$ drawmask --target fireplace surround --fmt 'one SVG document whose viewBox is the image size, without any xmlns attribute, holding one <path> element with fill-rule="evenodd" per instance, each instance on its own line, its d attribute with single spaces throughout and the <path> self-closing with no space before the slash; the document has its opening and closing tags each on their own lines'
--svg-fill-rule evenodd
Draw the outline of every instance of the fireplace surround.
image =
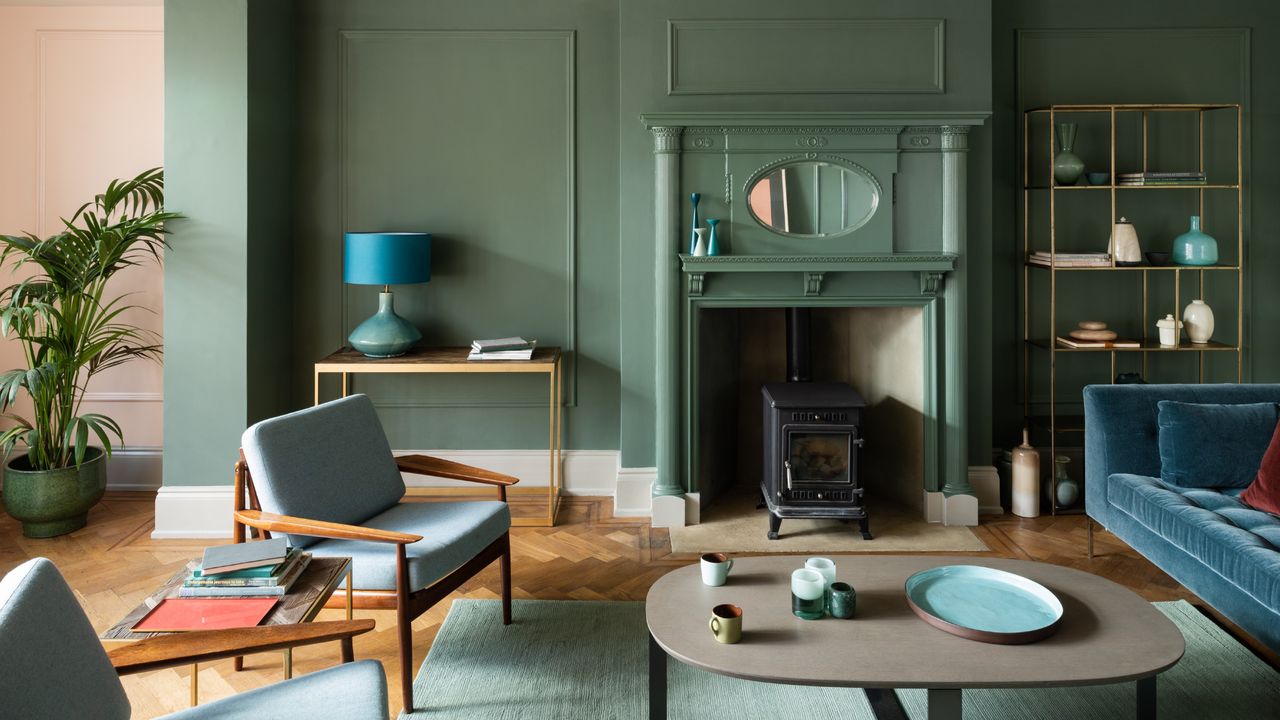
<svg viewBox="0 0 1280 720">
<path fill-rule="evenodd" d="M 919 307 L 922 311 L 924 413 L 923 506 L 927 518 L 951 524 L 977 524 L 977 500 L 968 482 L 965 437 L 965 157 L 969 128 L 982 123 L 987 113 L 660 113 L 641 116 L 654 141 L 655 233 L 657 478 L 653 485 L 652 521 L 655 526 L 674 526 L 696 521 L 700 490 L 695 472 L 701 450 L 695 429 L 699 420 L 698 381 L 700 310 L 714 308 L 813 307 Z M 872 214 L 851 230 L 824 237 L 796 237 L 765 226 L 746 206 L 752 180 L 777 168 L 805 160 L 840 167 L 868 178 L 877 195 Z M 709 257 L 687 256 L 690 218 L 687 196 L 692 191 L 702 193 L 700 216 L 717 218 L 726 254 Z"/>
</svg>

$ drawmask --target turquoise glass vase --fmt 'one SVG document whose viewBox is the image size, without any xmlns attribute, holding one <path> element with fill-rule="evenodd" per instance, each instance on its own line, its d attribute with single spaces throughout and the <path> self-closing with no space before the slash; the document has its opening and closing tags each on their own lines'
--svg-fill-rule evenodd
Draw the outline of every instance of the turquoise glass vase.
<svg viewBox="0 0 1280 720">
<path fill-rule="evenodd" d="M 1173 259 L 1176 264 L 1192 266 L 1207 266 L 1216 264 L 1218 260 L 1218 248 L 1216 240 L 1209 235 L 1201 231 L 1201 216 L 1190 216 L 1190 230 L 1174 239 L 1172 250 Z"/>
<path fill-rule="evenodd" d="M 716 256 L 720 254 L 719 236 L 717 226 L 720 221 L 717 219 L 709 218 L 705 221 L 709 228 L 707 247 L 707 256 Z"/>
</svg>

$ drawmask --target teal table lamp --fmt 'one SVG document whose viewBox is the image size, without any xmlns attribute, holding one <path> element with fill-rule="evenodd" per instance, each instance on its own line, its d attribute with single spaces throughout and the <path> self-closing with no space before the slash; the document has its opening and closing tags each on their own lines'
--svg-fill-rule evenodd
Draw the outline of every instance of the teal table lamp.
<svg viewBox="0 0 1280 720">
<path fill-rule="evenodd" d="M 344 237 L 344 282 L 349 284 L 382 285 L 377 312 L 355 328 L 348 339 L 354 349 L 370 357 L 391 357 L 403 355 L 422 338 L 420 331 L 411 323 L 395 313 L 390 285 L 424 283 L 430 281 L 431 253 L 431 235 L 427 233 L 402 232 L 398 233 L 346 233 Z"/>
</svg>

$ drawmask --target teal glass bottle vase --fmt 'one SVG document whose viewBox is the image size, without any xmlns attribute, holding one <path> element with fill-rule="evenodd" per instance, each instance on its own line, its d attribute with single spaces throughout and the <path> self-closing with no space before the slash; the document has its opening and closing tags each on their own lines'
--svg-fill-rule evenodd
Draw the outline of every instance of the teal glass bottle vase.
<svg viewBox="0 0 1280 720">
<path fill-rule="evenodd" d="M 1058 123 L 1057 128 L 1057 135 L 1059 150 L 1053 161 L 1053 170 L 1054 180 L 1060 185 L 1075 185 L 1081 176 L 1085 168 L 1084 163 L 1073 151 L 1078 126 L 1074 123 Z"/>
<path fill-rule="evenodd" d="M 1187 232 L 1180 235 L 1174 240 L 1172 250 L 1174 262 L 1179 265 L 1198 266 L 1207 266 L 1216 264 L 1218 260 L 1218 246 L 1215 239 L 1201 230 L 1201 217 L 1192 215 L 1190 219 L 1190 228 Z"/>
<path fill-rule="evenodd" d="M 709 228 L 707 244 L 707 256 L 716 256 L 720 254 L 720 249 L 718 227 L 719 219 L 709 218 L 705 221 Z"/>
</svg>

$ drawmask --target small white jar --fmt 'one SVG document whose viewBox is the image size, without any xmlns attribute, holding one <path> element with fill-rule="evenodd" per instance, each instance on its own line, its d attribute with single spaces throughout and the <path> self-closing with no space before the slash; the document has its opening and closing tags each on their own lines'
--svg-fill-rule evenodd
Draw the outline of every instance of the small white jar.
<svg viewBox="0 0 1280 720">
<path fill-rule="evenodd" d="M 1158 321 L 1157 325 L 1159 336 L 1159 342 L 1161 346 L 1170 347 L 1177 346 L 1180 334 L 1183 324 L 1181 321 L 1175 320 L 1172 314 L 1167 314 L 1165 318 Z"/>
</svg>

